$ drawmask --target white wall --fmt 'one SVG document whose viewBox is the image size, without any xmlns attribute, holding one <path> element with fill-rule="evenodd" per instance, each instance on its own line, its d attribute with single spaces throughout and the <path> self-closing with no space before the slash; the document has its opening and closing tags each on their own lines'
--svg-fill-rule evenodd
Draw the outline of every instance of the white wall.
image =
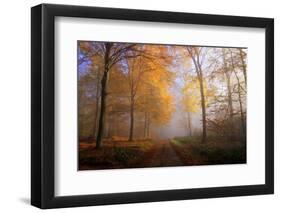
<svg viewBox="0 0 281 213">
<path fill-rule="evenodd" d="M 33 0 L 25 1 L 19 0 L 1 1 L 0 23 L 1 28 L 0 39 L 1 44 L 0 59 L 1 66 L 0 85 L 1 101 L 0 108 L 0 137 L 1 141 L 0 152 L 1 175 L 0 176 L 0 212 L 39 212 L 39 210 L 29 205 L 30 187 L 30 7 L 41 3 L 41 1 Z M 276 133 L 275 140 L 275 168 L 276 174 L 275 191 L 274 195 L 195 200 L 189 201 L 179 201 L 155 203 L 122 205 L 51 210 L 51 212 L 90 212 L 94 211 L 105 212 L 145 212 L 149 211 L 160 212 L 169 212 L 173 211 L 184 212 L 226 212 L 230 213 L 235 212 L 278 212 L 281 208 L 281 146 L 279 142 L 281 138 L 280 129 L 281 125 L 280 114 L 281 103 L 280 95 L 281 85 L 280 87 L 281 76 L 279 71 L 281 67 L 280 61 L 276 60 L 275 65 L 276 74 L 275 79 L 276 84 L 275 89 L 275 106 L 276 110 L 275 115 L 275 129 Z M 125 0 L 121 1 L 107 0 L 82 0 L 78 1 L 72 0 L 65 0 L 51 1 L 45 0 L 44 3 L 72 4 L 76 4 L 96 6 L 115 7 L 189 12 L 234 15 L 269 17 L 275 18 L 275 60 L 280 58 L 281 52 L 280 39 L 281 35 L 281 27 L 280 23 L 281 19 L 280 7 L 277 0 L 252 1 L 238 0 L 233 1 L 217 0 L 204 0 L 189 1 L 185 0 L 159 1 L 135 1 Z"/>
</svg>

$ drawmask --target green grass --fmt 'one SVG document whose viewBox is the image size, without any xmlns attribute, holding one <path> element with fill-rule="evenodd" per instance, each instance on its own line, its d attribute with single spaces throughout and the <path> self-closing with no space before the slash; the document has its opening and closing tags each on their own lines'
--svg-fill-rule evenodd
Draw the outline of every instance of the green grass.
<svg viewBox="0 0 281 213">
<path fill-rule="evenodd" d="M 196 137 L 174 137 L 176 138 L 172 139 L 172 143 L 173 143 L 177 145 L 188 144 L 193 144 L 199 142 L 198 138 Z"/>
<path fill-rule="evenodd" d="M 194 160 L 200 162 L 205 162 L 202 164 L 229 164 L 242 163 L 246 163 L 246 148 L 245 144 L 240 142 L 224 141 L 219 142 L 209 141 L 205 143 L 201 143 L 200 138 L 190 137 L 177 137 L 172 140 L 172 142 L 176 147 L 178 151 L 182 157 Z"/>
<path fill-rule="evenodd" d="M 229 147 L 225 146 L 214 146 L 213 144 L 207 145 L 203 144 L 199 144 L 193 147 L 194 150 L 202 156 L 205 157 L 210 164 L 220 164 L 241 163 L 246 162 L 246 151 L 245 146 L 238 145 Z"/>
</svg>

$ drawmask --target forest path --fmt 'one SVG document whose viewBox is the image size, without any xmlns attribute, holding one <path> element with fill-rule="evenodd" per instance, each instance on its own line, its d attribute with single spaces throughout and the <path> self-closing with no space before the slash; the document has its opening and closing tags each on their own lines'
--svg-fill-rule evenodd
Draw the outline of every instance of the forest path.
<svg viewBox="0 0 281 213">
<path fill-rule="evenodd" d="M 147 167 L 151 167 L 170 166 L 183 166 L 184 164 L 171 145 L 169 140 L 161 140 L 157 142 L 156 142 L 150 155 L 144 163 L 145 165 L 143 166 Z"/>
</svg>

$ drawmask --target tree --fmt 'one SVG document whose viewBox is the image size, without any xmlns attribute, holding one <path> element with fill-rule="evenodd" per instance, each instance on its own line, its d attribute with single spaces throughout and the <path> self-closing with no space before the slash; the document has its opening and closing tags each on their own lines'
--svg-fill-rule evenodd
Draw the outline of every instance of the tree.
<svg viewBox="0 0 281 213">
<path fill-rule="evenodd" d="M 204 77 L 202 68 L 202 64 L 204 59 L 204 55 L 202 55 L 203 49 L 202 47 L 195 47 L 187 46 L 186 49 L 190 58 L 191 58 L 196 71 L 197 77 L 200 87 L 201 102 L 202 116 L 202 137 L 201 142 L 204 143 L 206 142 L 206 135 L 207 137 L 206 128 L 206 107 L 204 89 L 204 85 L 203 81 Z"/>
<path fill-rule="evenodd" d="M 240 67 L 236 65 L 235 60 L 234 54 L 232 49 L 229 49 L 231 56 L 231 62 L 233 71 L 235 75 L 237 82 L 236 88 L 237 87 L 238 98 L 240 113 L 241 127 L 243 135 L 243 139 L 244 138 L 246 134 L 245 130 L 246 131 L 244 115 L 243 108 L 242 91 L 245 91 L 242 86 L 241 81 L 238 74 L 237 67 L 239 68 Z M 244 58 L 242 57 L 241 56 L 242 51 L 240 47 L 239 52 L 240 59 L 242 63 L 242 68 L 244 79 L 245 86 L 247 85 L 246 80 L 247 80 L 246 75 L 246 65 L 244 61 Z"/>
<path fill-rule="evenodd" d="M 247 85 L 247 80 L 246 65 L 246 54 L 243 50 L 242 48 L 238 48 L 239 50 L 239 54 L 241 62 L 241 64 L 243 72 L 244 77 L 245 85 Z"/>
<path fill-rule="evenodd" d="M 102 66 L 102 59 L 99 55 L 95 55 L 91 57 L 91 66 L 89 75 L 91 76 L 93 80 L 93 84 L 95 85 L 95 107 L 94 120 L 93 131 L 93 135 L 96 136 L 97 131 L 98 119 L 99 110 L 100 94 L 100 82 Z"/>
<path fill-rule="evenodd" d="M 144 127 L 143 132 L 144 138 L 150 137 L 150 127 L 153 125 L 158 126 L 163 125 L 170 121 L 172 114 L 174 110 L 174 101 L 172 96 L 170 90 L 169 90 L 173 82 L 174 77 L 174 73 L 169 69 L 173 61 L 171 56 L 169 47 L 162 45 L 146 45 L 145 48 L 148 53 L 149 58 L 145 58 L 144 62 L 146 73 L 145 71 L 139 93 L 138 106 L 140 110 L 144 113 Z"/>
<path fill-rule="evenodd" d="M 102 139 L 111 140 L 115 138 L 132 141 L 137 139 L 154 137 L 157 133 L 166 129 L 158 127 L 164 126 L 171 121 L 171 123 L 184 118 L 186 130 L 185 134 L 192 136 L 196 130 L 202 130 L 202 143 L 207 142 L 207 132 L 210 139 L 217 135 L 237 139 L 239 135 L 245 137 L 246 125 L 246 78 L 247 59 L 245 49 L 237 48 L 220 48 L 185 46 L 156 45 L 101 42 L 78 42 L 78 69 L 79 91 L 78 95 L 79 101 L 79 137 L 92 141 L 94 136 L 96 148 L 102 147 Z M 182 116 L 172 117 L 175 106 L 183 112 Z M 177 134 L 183 134 L 180 129 Z M 239 134 L 243 131 L 243 135 Z"/>
<path fill-rule="evenodd" d="M 109 42 L 105 42 L 101 43 L 94 43 L 95 49 L 100 50 L 98 53 L 102 55 L 104 63 L 103 66 L 104 71 L 101 80 L 100 108 L 100 112 L 99 116 L 97 133 L 96 140 L 96 148 L 100 148 L 102 144 L 102 139 L 104 128 L 105 113 L 106 107 L 107 92 L 108 76 L 113 66 L 123 60 L 127 58 L 132 58 L 137 57 L 141 54 L 140 53 L 136 54 L 134 52 L 135 48 L 135 44 L 112 43 L 111 43 Z M 128 54 L 129 52 L 134 53 L 132 54 Z"/>
<path fill-rule="evenodd" d="M 230 125 L 230 138 L 232 141 L 233 137 L 233 108 L 232 91 L 231 77 L 233 70 L 233 66 L 231 70 L 230 68 L 227 61 L 226 51 L 225 48 L 221 48 L 223 61 L 223 68 L 222 68 L 226 81 L 227 88 L 228 102 L 229 119 Z"/>
<path fill-rule="evenodd" d="M 129 96 L 130 120 L 129 139 L 127 140 L 131 141 L 133 140 L 134 126 L 134 116 L 136 100 L 137 93 L 139 89 L 139 85 L 141 84 L 142 78 L 146 71 L 148 70 L 144 63 L 145 59 L 141 57 L 136 58 L 126 59 L 126 65 L 128 81 L 129 89 Z"/>
<path fill-rule="evenodd" d="M 217 85 L 217 91 L 214 97 L 214 101 L 210 103 L 210 104 L 207 122 L 208 129 L 216 133 L 221 136 L 227 136 L 231 141 L 236 140 L 239 133 L 243 139 L 244 138 L 245 132 L 245 122 L 244 109 L 246 89 L 245 80 L 246 70 L 243 69 L 243 65 L 240 54 L 241 50 L 240 48 L 214 48 L 212 50 L 211 59 L 215 65 L 212 70 L 209 76 L 209 84 Z M 242 124 L 235 125 L 238 121 Z M 241 128 L 242 136 L 239 132 Z M 246 65 L 244 60 L 244 69 Z"/>
<path fill-rule="evenodd" d="M 118 132 L 117 130 L 119 126 L 118 119 L 127 113 L 128 109 L 127 102 L 126 103 L 127 97 L 127 83 L 126 76 L 124 73 L 123 68 L 121 63 L 119 63 L 114 66 L 110 72 L 109 78 L 108 79 L 107 90 L 107 94 L 106 111 L 104 121 L 104 132 L 103 137 L 105 137 L 109 138 L 115 134 L 115 136 Z"/>
</svg>

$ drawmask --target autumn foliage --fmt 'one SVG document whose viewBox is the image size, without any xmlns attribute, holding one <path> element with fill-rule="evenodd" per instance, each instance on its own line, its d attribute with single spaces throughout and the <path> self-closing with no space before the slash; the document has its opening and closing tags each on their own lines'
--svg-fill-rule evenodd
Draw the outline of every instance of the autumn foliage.
<svg viewBox="0 0 281 213">
<path fill-rule="evenodd" d="M 153 154 L 160 147 L 168 153 L 165 158 L 179 158 L 172 165 L 193 165 L 218 163 L 238 163 L 245 162 L 246 130 L 247 61 L 247 49 L 243 48 L 211 47 L 143 44 L 108 42 L 78 41 L 77 63 L 78 67 L 78 109 L 79 131 L 79 151 L 83 168 L 96 168 L 94 162 L 99 162 L 107 157 L 105 161 L 109 164 L 114 162 L 109 168 L 118 168 L 140 166 L 148 161 L 144 159 Z M 209 149 L 224 153 L 225 157 L 218 158 L 210 154 Z M 116 160 L 122 156 L 127 159 L 125 163 L 116 164 Z M 92 162 L 91 166 L 85 166 L 86 162 Z M 190 158 L 192 152 L 195 159 Z M 207 159 L 216 159 L 211 162 Z M 98 168 L 103 168 L 102 163 Z"/>
</svg>

